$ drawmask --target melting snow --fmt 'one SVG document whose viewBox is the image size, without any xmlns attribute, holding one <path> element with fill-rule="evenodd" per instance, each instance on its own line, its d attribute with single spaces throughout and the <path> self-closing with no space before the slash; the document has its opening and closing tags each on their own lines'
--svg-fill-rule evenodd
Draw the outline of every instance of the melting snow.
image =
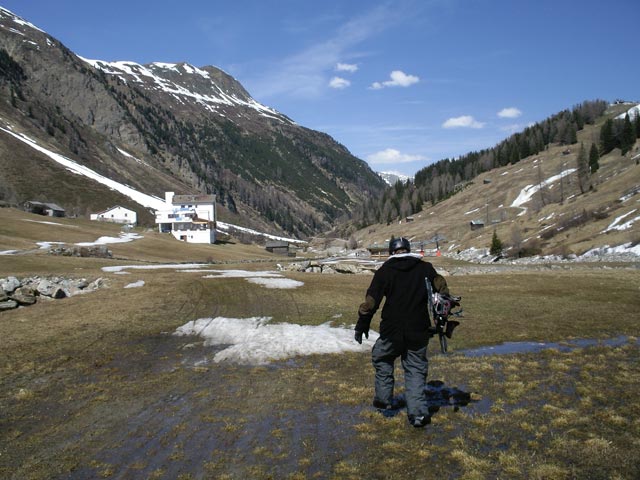
<svg viewBox="0 0 640 480">
<path fill-rule="evenodd" d="M 640 216 L 637 216 L 628 221 L 624 223 L 620 224 L 620 221 L 637 211 L 637 208 L 616 218 L 602 233 L 605 233 L 614 230 L 622 231 L 631 228 L 634 222 L 640 220 Z"/>
<path fill-rule="evenodd" d="M 369 339 L 364 339 L 362 344 L 357 344 L 353 338 L 353 329 L 345 327 L 332 327 L 329 322 L 318 326 L 301 325 L 285 323 L 270 323 L 272 317 L 231 318 L 217 317 L 215 318 L 203 318 L 188 322 L 176 330 L 175 335 L 195 335 L 203 337 L 206 346 L 227 346 L 213 356 L 214 363 L 228 361 L 236 363 L 254 365 L 266 364 L 275 360 L 283 360 L 297 355 L 328 354 L 346 352 L 369 351 L 379 334 L 370 330 Z"/>
<path fill-rule="evenodd" d="M 64 166 L 74 173 L 88 177 L 114 190 L 119 192 L 132 199 L 143 206 L 155 209 L 163 209 L 166 205 L 164 200 L 156 197 L 140 193 L 132 188 L 121 184 L 101 175 L 90 169 L 71 160 L 64 156 L 50 151 L 38 145 L 36 141 L 23 135 L 17 134 L 8 129 L 0 127 L 1 130 L 11 135 L 35 149 L 46 155 L 53 160 Z"/>
<path fill-rule="evenodd" d="M 266 288 L 275 289 L 288 289 L 297 288 L 305 284 L 299 281 L 288 279 L 279 273 L 271 271 L 226 270 L 203 268 L 209 266 L 206 264 L 161 264 L 159 265 L 129 265 L 102 267 L 102 271 L 121 274 L 128 273 L 124 270 L 133 269 L 149 270 L 156 269 L 173 269 L 180 273 L 207 273 L 201 277 L 207 279 L 228 278 L 243 278 L 252 283 L 260 285 Z"/>
<path fill-rule="evenodd" d="M 135 240 L 143 238 L 144 237 L 135 233 L 121 233 L 119 238 L 114 237 L 104 236 L 99 238 L 93 242 L 85 242 L 75 243 L 75 245 L 80 246 L 89 246 L 102 245 L 114 243 L 126 243 Z"/>
<path fill-rule="evenodd" d="M 265 287 L 269 289 L 292 289 L 297 288 L 304 285 L 304 283 L 296 280 L 284 278 L 248 278 L 247 282 L 257 284 Z"/>
<path fill-rule="evenodd" d="M 139 280 L 139 281 L 127 284 L 124 288 L 136 288 L 141 287 L 145 285 L 145 281 L 143 280 Z"/>
<path fill-rule="evenodd" d="M 534 185 L 528 185 L 522 189 L 520 193 L 516 199 L 512 202 L 511 207 L 521 207 L 525 203 L 531 200 L 534 194 L 538 192 L 542 187 L 550 185 L 555 182 L 559 180 L 563 177 L 571 174 L 576 171 L 575 167 L 564 171 L 557 175 L 550 177 L 542 182 Z"/>
</svg>

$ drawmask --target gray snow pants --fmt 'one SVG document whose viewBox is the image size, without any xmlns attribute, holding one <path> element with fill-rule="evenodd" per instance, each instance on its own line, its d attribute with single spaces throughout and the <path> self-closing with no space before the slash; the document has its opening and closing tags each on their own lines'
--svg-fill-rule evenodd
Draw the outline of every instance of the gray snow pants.
<svg viewBox="0 0 640 480">
<path fill-rule="evenodd" d="M 387 339 L 378 338 L 372 350 L 372 361 L 375 371 L 375 399 L 382 403 L 391 404 L 394 392 L 394 363 L 397 357 L 401 357 L 401 363 L 404 370 L 405 382 L 405 391 L 407 407 L 407 416 L 412 417 L 423 415 L 428 415 L 428 405 L 425 391 L 425 387 L 428 370 L 427 346 L 416 350 L 409 350 L 400 345 L 395 345 Z"/>
</svg>

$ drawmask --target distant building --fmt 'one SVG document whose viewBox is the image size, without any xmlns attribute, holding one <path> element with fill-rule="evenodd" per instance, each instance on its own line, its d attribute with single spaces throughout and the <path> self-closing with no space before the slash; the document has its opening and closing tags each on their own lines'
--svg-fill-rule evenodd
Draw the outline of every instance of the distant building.
<svg viewBox="0 0 640 480">
<path fill-rule="evenodd" d="M 104 211 L 90 215 L 90 219 L 93 220 L 117 223 L 128 224 L 133 225 L 137 224 L 137 214 L 135 211 L 119 206 L 114 206 Z"/>
<path fill-rule="evenodd" d="M 479 229 L 484 228 L 485 224 L 484 221 L 480 220 L 473 220 L 470 222 L 470 226 L 471 230 L 475 230 Z"/>
<path fill-rule="evenodd" d="M 26 211 L 36 214 L 54 217 L 65 217 L 65 209 L 53 203 L 45 203 L 34 201 L 27 201 L 24 205 Z"/>
<path fill-rule="evenodd" d="M 287 241 L 268 241 L 265 246 L 266 250 L 272 253 L 283 255 L 292 256 L 296 256 L 297 247 L 293 246 Z"/>
<path fill-rule="evenodd" d="M 166 208 L 156 211 L 156 222 L 161 233 L 171 233 L 176 239 L 192 243 L 215 243 L 216 237 L 216 218 L 215 195 L 177 195 L 173 192 L 165 192 L 165 199 Z"/>
</svg>

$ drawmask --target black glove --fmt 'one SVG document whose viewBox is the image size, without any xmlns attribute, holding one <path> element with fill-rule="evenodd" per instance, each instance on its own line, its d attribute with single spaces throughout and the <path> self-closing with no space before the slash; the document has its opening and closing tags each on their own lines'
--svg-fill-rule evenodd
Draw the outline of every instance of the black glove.
<svg viewBox="0 0 640 480">
<path fill-rule="evenodd" d="M 363 332 L 367 340 L 369 336 L 369 330 L 368 328 L 363 331 L 357 330 L 355 330 L 355 333 L 354 338 L 357 343 L 362 344 L 362 340 Z"/>
</svg>

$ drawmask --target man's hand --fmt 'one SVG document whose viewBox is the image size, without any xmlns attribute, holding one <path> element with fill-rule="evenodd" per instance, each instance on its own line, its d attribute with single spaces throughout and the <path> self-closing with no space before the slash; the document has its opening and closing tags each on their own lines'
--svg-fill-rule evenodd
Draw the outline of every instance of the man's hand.
<svg viewBox="0 0 640 480">
<path fill-rule="evenodd" d="M 357 330 L 355 330 L 355 333 L 354 338 L 357 343 L 362 344 L 362 340 L 363 332 L 367 340 L 369 336 L 368 334 L 369 330 L 367 329 L 363 331 Z"/>
</svg>

